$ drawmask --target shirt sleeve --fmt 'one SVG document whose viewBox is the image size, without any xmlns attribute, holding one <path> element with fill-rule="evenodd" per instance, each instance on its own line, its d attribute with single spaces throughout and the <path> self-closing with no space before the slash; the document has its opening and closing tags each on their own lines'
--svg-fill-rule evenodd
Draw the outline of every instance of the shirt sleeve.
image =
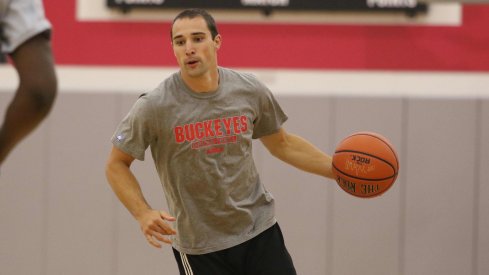
<svg viewBox="0 0 489 275">
<path fill-rule="evenodd" d="M 271 92 L 267 87 L 262 84 L 259 87 L 259 95 L 258 110 L 257 115 L 253 122 L 253 133 L 252 138 L 255 139 L 268 135 L 275 133 L 280 129 L 282 125 L 288 118 Z"/>
<path fill-rule="evenodd" d="M 154 139 L 156 131 L 155 130 L 156 125 L 150 100 L 144 95 L 139 98 L 133 106 L 130 111 L 120 123 L 111 139 L 113 145 L 119 149 L 139 160 L 144 160 L 145 152 L 148 147 Z"/>
</svg>

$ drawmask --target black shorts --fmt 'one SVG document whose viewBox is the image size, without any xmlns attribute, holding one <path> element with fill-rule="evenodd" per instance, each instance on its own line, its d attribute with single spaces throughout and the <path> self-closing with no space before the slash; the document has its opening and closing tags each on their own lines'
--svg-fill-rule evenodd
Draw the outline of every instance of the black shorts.
<svg viewBox="0 0 489 275">
<path fill-rule="evenodd" d="M 181 275 L 297 275 L 291 258 L 286 248 L 281 230 L 278 224 L 276 224 L 254 238 L 246 242 L 231 248 L 211 253 L 199 255 L 190 255 L 181 253 L 174 249 L 173 250 L 178 266 Z"/>
</svg>

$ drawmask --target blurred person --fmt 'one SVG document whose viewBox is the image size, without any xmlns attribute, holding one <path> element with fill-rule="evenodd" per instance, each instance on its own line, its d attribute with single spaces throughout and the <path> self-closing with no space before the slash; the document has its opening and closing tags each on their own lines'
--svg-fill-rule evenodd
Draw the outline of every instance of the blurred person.
<svg viewBox="0 0 489 275">
<path fill-rule="evenodd" d="M 288 252 L 274 212 L 274 198 L 266 189 L 259 176 L 252 157 L 252 139 L 259 139 L 272 155 L 299 169 L 332 179 L 332 159 L 302 137 L 288 133 L 282 126 L 287 117 L 268 88 L 252 75 L 217 66 L 217 53 L 222 44 L 222 38 L 211 15 L 201 9 L 190 9 L 182 12 L 175 17 L 171 29 L 172 48 L 180 69 L 149 93 L 141 95 L 128 114 L 118 126 L 111 140 L 113 145 L 106 164 L 106 176 L 115 194 L 138 222 L 148 243 L 158 248 L 164 243 L 171 244 L 181 274 L 210 275 L 294 275 L 296 271 L 292 260 Z M 144 152 L 149 147 L 167 199 L 168 211 L 152 209 L 145 199 L 138 181 L 130 168 L 135 159 L 144 160 Z"/>
<path fill-rule="evenodd" d="M 0 0 L 0 46 L 2 54 L 7 54 L 11 59 L 19 77 L 19 85 L 6 111 L 3 123 L 0 129 L 0 167 L 14 147 L 38 126 L 48 114 L 55 100 L 57 89 L 57 80 L 50 40 L 51 30 L 51 25 L 45 17 L 41 0 Z"/>
</svg>

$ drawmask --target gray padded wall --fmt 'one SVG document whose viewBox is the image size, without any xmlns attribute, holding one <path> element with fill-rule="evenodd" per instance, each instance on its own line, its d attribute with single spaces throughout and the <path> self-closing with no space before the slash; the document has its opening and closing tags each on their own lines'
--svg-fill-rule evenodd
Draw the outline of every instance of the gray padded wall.
<svg viewBox="0 0 489 275">
<path fill-rule="evenodd" d="M 474 174 L 476 119 L 476 100 L 448 100 L 414 99 L 409 101 L 407 120 L 407 139 L 406 152 L 402 152 L 408 158 L 404 168 L 407 173 L 406 182 L 406 204 L 405 253 L 404 274 L 430 275 L 435 274 L 455 275 L 466 274 L 472 274 L 471 258 L 475 256 L 472 249 L 472 238 L 474 222 L 474 213 L 473 209 L 475 178 Z"/>
<path fill-rule="evenodd" d="M 478 203 L 478 219 L 477 236 L 474 238 L 477 246 L 477 259 L 475 268 L 478 272 L 477 275 L 489 274 L 489 198 L 489 120 L 489 100 L 480 101 L 480 116 L 479 120 L 480 134 L 478 146 L 478 152 L 480 156 L 478 165 L 479 179 L 477 191 L 478 195 L 477 199 Z"/>
<path fill-rule="evenodd" d="M 50 116 L 48 146 L 49 154 L 44 158 L 48 163 L 48 187 L 46 216 L 48 223 L 47 229 L 46 252 L 46 274 L 111 274 L 113 269 L 113 250 L 114 240 L 113 236 L 114 229 L 112 199 L 110 190 L 104 178 L 104 166 L 108 150 L 107 138 L 111 133 L 109 125 L 113 124 L 116 105 L 114 95 L 104 94 L 61 93 L 58 98 L 56 107 Z"/>
<path fill-rule="evenodd" d="M 48 127 L 48 123 L 42 126 L 22 142 L 20 146 L 14 149 L 0 172 L 0 273 L 8 275 L 12 274 L 21 275 L 40 274 L 46 262 L 46 229 L 47 223 L 46 216 L 47 174 L 46 157 L 48 153 L 46 146 Z M 0 108 L 2 115 L 11 99 L 11 94 L 0 93 Z"/>
</svg>

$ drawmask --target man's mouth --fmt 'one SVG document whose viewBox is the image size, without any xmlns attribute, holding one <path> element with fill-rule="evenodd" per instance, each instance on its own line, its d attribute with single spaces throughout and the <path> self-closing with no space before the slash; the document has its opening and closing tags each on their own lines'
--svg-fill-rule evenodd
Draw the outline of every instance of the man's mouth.
<svg viewBox="0 0 489 275">
<path fill-rule="evenodd" d="M 194 65 L 198 63 L 198 60 L 189 60 L 191 61 L 187 61 L 186 64 L 189 65 Z"/>
</svg>

